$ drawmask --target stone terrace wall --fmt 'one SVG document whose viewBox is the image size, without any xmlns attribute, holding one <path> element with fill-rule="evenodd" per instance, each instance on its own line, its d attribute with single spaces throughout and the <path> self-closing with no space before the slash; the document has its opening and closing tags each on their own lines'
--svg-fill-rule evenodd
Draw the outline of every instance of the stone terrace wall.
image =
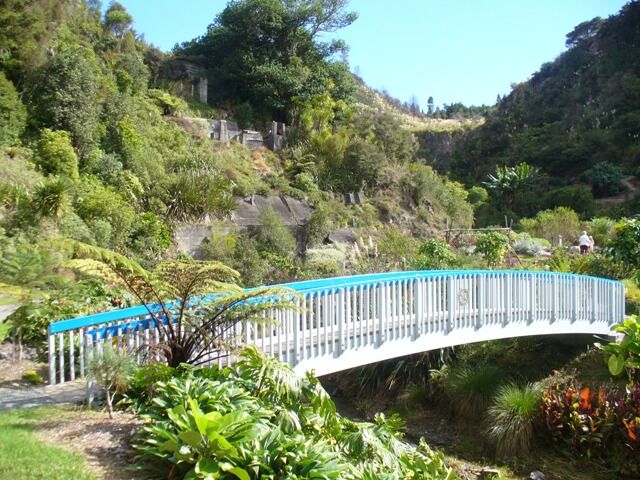
<svg viewBox="0 0 640 480">
<path fill-rule="evenodd" d="M 309 203 L 287 196 L 264 196 L 256 195 L 251 199 L 237 198 L 237 205 L 228 222 L 222 225 L 217 222 L 213 222 L 207 219 L 199 223 L 183 223 L 176 228 L 174 237 L 177 245 L 177 250 L 191 255 L 195 258 L 201 258 L 201 247 L 203 243 L 208 242 L 211 237 L 212 227 L 224 234 L 234 230 L 250 229 L 259 226 L 259 216 L 262 209 L 267 206 L 272 207 L 280 216 L 284 224 L 288 226 L 298 237 L 311 214 L 313 210 Z"/>
</svg>

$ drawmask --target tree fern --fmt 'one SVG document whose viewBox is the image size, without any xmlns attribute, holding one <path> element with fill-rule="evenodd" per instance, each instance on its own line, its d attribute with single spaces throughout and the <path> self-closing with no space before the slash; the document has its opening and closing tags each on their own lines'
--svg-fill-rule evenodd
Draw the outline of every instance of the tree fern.
<svg viewBox="0 0 640 480">
<path fill-rule="evenodd" d="M 274 321 L 270 318 L 275 309 L 295 309 L 294 292 L 283 288 L 263 288 L 244 290 L 234 283 L 240 277 L 236 271 L 218 262 L 184 261 L 163 262 L 152 272 L 147 271 L 139 263 L 113 251 L 72 240 L 55 240 L 47 244 L 65 250 L 71 258 L 64 265 L 85 275 L 98 278 L 110 283 L 119 285 L 132 293 L 147 309 L 162 339 L 159 343 L 143 345 L 148 354 L 163 356 L 170 366 L 176 367 L 183 363 L 204 364 L 235 350 L 241 342 L 235 335 L 238 325 L 244 322 L 258 324 Z"/>
</svg>

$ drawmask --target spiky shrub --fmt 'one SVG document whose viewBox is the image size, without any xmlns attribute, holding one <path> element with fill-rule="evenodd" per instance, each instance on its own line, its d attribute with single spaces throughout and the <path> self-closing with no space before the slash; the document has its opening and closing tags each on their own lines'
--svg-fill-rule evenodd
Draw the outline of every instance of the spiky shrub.
<svg viewBox="0 0 640 480">
<path fill-rule="evenodd" d="M 539 417 L 539 413 L 541 401 L 541 393 L 532 385 L 520 386 L 513 384 L 508 384 L 500 387 L 494 399 L 493 405 L 488 409 L 487 421 L 488 427 L 487 431 L 488 437 L 496 444 L 496 452 L 499 457 L 510 457 L 523 455 L 529 452 L 534 433 L 534 426 Z"/>
<path fill-rule="evenodd" d="M 127 354 L 115 350 L 108 345 L 100 355 L 95 356 L 89 363 L 89 376 L 95 380 L 104 390 L 105 394 L 109 418 L 113 418 L 113 399 L 115 394 L 125 391 L 135 370 L 136 365 L 132 358 Z"/>
<path fill-rule="evenodd" d="M 457 414 L 465 418 L 473 418 L 477 417 L 486 411 L 496 391 L 505 378 L 504 372 L 497 367 L 490 365 L 483 365 L 476 368 L 464 368 L 450 371 L 443 383 L 444 389 L 452 403 L 453 407 Z"/>
</svg>

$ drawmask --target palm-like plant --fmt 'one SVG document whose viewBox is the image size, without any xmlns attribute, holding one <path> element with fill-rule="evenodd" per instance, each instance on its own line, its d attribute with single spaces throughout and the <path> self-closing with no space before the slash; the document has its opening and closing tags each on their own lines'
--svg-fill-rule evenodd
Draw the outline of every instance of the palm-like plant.
<svg viewBox="0 0 640 480">
<path fill-rule="evenodd" d="M 237 326 L 245 321 L 260 324 L 270 321 L 270 313 L 275 309 L 295 309 L 293 291 L 281 288 L 259 288 L 247 291 L 232 283 L 240 277 L 236 271 L 216 262 L 188 261 L 171 261 L 160 263 L 154 271 L 147 271 L 136 262 L 112 251 L 74 241 L 64 240 L 64 246 L 71 249 L 73 259 L 66 262 L 64 266 L 123 287 L 134 295 L 146 309 L 160 335 L 160 343 L 144 346 L 148 353 L 162 355 L 169 366 L 176 367 L 183 363 L 198 365 L 206 363 L 226 355 L 237 348 L 240 340 L 233 335 Z"/>
<path fill-rule="evenodd" d="M 524 162 L 522 162 L 513 167 L 503 166 L 497 167 L 495 175 L 491 173 L 488 177 L 488 181 L 483 182 L 488 188 L 497 192 L 502 195 L 509 209 L 514 205 L 517 195 L 522 191 L 536 179 L 540 170 Z"/>
</svg>

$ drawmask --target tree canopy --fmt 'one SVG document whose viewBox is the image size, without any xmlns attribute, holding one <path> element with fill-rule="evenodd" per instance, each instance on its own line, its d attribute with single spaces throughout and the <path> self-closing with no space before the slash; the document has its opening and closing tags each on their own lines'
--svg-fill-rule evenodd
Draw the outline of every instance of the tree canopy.
<svg viewBox="0 0 640 480">
<path fill-rule="evenodd" d="M 247 101 L 257 119 L 270 116 L 280 120 L 286 120 L 296 98 L 308 98 L 326 92 L 332 85 L 332 95 L 338 99 L 349 97 L 354 87 L 346 65 L 342 62 L 334 60 L 334 55 L 346 52 L 346 45 L 342 41 L 321 42 L 317 34 L 334 31 L 351 24 L 358 16 L 353 12 L 345 12 L 347 0 L 237 0 L 229 3 L 209 27 L 206 34 L 182 45 L 174 51 L 178 55 L 196 60 L 207 69 L 212 101 L 240 104 Z"/>
</svg>

